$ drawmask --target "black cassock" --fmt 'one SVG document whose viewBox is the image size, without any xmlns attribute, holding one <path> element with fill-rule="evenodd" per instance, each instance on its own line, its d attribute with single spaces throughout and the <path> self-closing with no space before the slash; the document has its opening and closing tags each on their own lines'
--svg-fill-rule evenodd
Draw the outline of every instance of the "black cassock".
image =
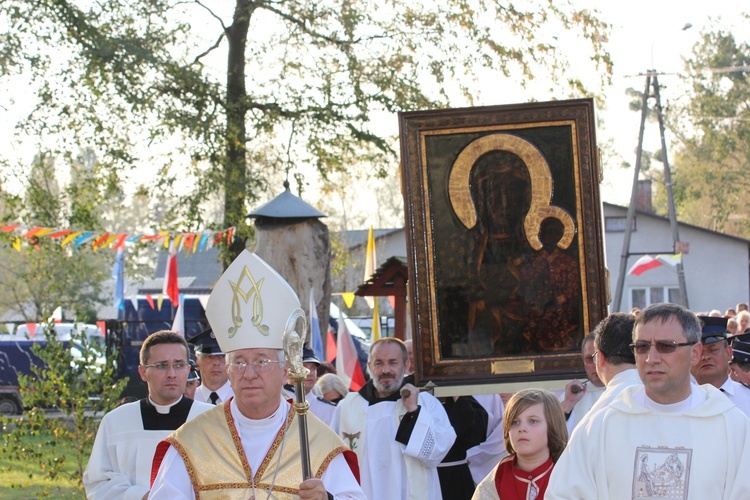
<svg viewBox="0 0 750 500">
<path fill-rule="evenodd" d="M 456 400 L 452 397 L 440 398 L 457 436 L 454 444 L 438 468 L 438 472 L 443 498 L 454 500 L 470 500 L 475 490 L 475 486 L 468 466 L 466 462 L 466 453 L 468 449 L 485 441 L 488 423 L 488 415 L 485 409 L 471 396 L 461 396 Z M 457 464 L 448 466 L 448 464 L 457 462 Z"/>
</svg>

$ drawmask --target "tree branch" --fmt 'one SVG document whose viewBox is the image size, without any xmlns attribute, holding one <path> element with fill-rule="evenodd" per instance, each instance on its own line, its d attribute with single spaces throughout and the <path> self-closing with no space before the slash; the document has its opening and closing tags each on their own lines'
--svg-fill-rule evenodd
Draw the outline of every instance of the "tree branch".
<svg viewBox="0 0 750 500">
<path fill-rule="evenodd" d="M 224 37 L 226 32 L 222 32 L 222 33 L 218 38 L 214 44 L 205 51 L 197 55 L 194 60 L 193 63 L 197 63 L 200 59 L 204 57 L 214 50 L 219 47 L 220 43 Z"/>
</svg>

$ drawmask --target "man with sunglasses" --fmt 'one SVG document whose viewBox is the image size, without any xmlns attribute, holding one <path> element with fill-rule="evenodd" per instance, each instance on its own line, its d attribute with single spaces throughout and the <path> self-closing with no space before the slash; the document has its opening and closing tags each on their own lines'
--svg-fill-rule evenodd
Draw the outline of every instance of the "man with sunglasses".
<svg viewBox="0 0 750 500">
<path fill-rule="evenodd" d="M 158 443 L 188 420 L 213 407 L 183 396 L 190 368 L 188 361 L 189 349 L 184 337 L 172 331 L 161 331 L 150 335 L 141 345 L 139 373 L 148 388 L 148 397 L 135 402 L 122 405 L 105 415 L 100 424 L 89 461 L 83 476 L 83 482 L 88 499 L 139 499 L 148 497 L 152 459 Z"/>
<path fill-rule="evenodd" d="M 256 255 L 244 250 L 227 269 L 214 286 L 206 308 L 206 314 L 220 348 L 226 355 L 226 367 L 234 396 L 176 431 L 160 444 L 155 454 L 152 472 L 154 480 L 150 498 L 160 499 L 211 498 L 294 498 L 324 500 L 331 498 L 348 499 L 364 499 L 355 474 L 357 456 L 348 449 L 338 435 L 311 412 L 307 413 L 307 447 L 312 477 L 303 479 L 299 422 L 293 406 L 282 395 L 282 387 L 288 375 L 283 347 L 285 338 L 301 313 L 298 296 L 283 278 Z"/>
<path fill-rule="evenodd" d="M 553 470 L 544 499 L 623 499 L 664 497 L 686 499 L 750 499 L 750 420 L 715 387 L 708 385 L 699 386 L 691 382 L 690 369 L 701 360 L 701 323 L 692 312 L 677 304 L 652 304 L 636 319 L 631 346 L 643 386 L 628 386 L 610 404 L 590 417 L 586 424 L 576 428 L 565 450 Z"/>
<path fill-rule="evenodd" d="M 727 337 L 727 318 L 698 316 L 702 323 L 702 336 L 701 341 L 703 345 L 702 354 L 698 364 L 693 367 L 691 371 L 698 384 L 710 384 L 717 388 L 726 396 L 741 410 L 750 417 L 750 389 L 736 382 L 729 377 L 729 364 L 732 358 L 733 347 L 729 343 Z"/>
</svg>

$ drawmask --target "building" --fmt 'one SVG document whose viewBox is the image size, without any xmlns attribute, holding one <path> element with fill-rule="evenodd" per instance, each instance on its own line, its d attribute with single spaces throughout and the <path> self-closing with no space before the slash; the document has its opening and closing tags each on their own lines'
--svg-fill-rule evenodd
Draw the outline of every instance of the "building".
<svg viewBox="0 0 750 500">
<path fill-rule="evenodd" d="M 683 255 L 683 267 L 689 308 L 697 312 L 707 312 L 713 309 L 724 310 L 750 298 L 750 241 L 726 234 L 679 222 L 678 227 L 680 240 L 689 244 L 689 252 Z M 641 308 L 656 302 L 680 302 L 678 278 L 674 267 L 664 265 L 645 272 L 639 276 L 627 275 L 624 282 L 620 311 L 626 312 L 635 307 Z M 630 253 L 645 253 L 652 256 L 672 253 L 673 243 L 669 219 L 645 210 L 637 210 L 634 217 L 630 248 Z M 618 279 L 626 225 L 627 207 L 604 203 L 605 245 L 607 266 L 610 272 L 610 288 L 613 299 Z M 625 268 L 629 270 L 641 255 L 631 255 Z"/>
</svg>

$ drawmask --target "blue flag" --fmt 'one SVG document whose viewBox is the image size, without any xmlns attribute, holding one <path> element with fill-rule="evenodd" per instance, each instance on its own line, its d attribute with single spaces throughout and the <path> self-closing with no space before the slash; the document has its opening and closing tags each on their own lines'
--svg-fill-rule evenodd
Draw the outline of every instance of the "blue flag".
<svg viewBox="0 0 750 500">
<path fill-rule="evenodd" d="M 310 327 L 312 348 L 316 356 L 319 360 L 326 360 L 323 347 L 319 322 L 314 297 L 314 289 L 311 287 L 310 294 L 310 302 L 309 306 L 310 310 Z"/>
<path fill-rule="evenodd" d="M 117 252 L 111 276 L 115 279 L 113 306 L 119 309 L 124 306 L 123 297 L 124 299 L 124 248 L 119 248 Z"/>
</svg>

